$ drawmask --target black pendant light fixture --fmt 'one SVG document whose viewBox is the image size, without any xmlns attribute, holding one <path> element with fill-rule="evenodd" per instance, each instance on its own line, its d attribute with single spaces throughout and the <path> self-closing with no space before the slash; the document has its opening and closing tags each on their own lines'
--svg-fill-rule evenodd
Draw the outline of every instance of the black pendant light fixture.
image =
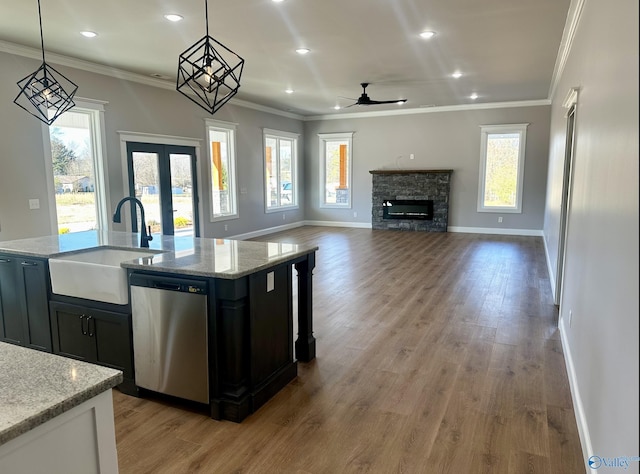
<svg viewBox="0 0 640 474">
<path fill-rule="evenodd" d="M 75 106 L 73 99 L 78 87 L 62 74 L 46 63 L 44 46 L 40 0 L 38 0 L 38 9 L 42 54 L 42 65 L 33 73 L 24 78 L 17 83 L 21 91 L 15 99 L 14 103 L 48 125 L 52 124 L 60 115 Z"/>
<path fill-rule="evenodd" d="M 214 39 L 209 34 L 208 7 L 207 0 L 205 2 L 206 35 L 180 55 L 177 82 L 177 90 L 199 106 L 213 114 L 231 99 L 238 92 L 244 64 L 244 59 Z"/>
</svg>

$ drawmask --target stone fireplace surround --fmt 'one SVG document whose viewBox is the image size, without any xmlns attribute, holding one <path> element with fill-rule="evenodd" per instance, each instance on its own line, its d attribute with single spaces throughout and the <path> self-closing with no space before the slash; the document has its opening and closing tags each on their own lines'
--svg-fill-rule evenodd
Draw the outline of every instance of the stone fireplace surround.
<svg viewBox="0 0 640 474">
<path fill-rule="evenodd" d="M 438 232 L 446 232 L 448 225 L 448 216 L 450 185 L 452 170 L 420 170 L 385 169 L 381 170 L 371 170 L 373 182 L 372 195 L 372 228 L 379 230 L 404 230 Z M 388 199 L 395 200 L 433 200 L 433 220 L 394 219 L 383 219 L 383 202 Z"/>
</svg>

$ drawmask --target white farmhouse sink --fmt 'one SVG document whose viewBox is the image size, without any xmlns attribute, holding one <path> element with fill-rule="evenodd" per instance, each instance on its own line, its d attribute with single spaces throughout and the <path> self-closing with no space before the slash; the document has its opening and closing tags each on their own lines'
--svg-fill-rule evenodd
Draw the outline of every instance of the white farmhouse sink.
<svg viewBox="0 0 640 474">
<path fill-rule="evenodd" d="M 128 292 L 127 271 L 119 265 L 124 262 L 155 255 L 157 253 L 146 249 L 142 250 L 99 247 L 77 253 L 49 259 L 50 275 L 53 293 L 57 294 L 122 305 L 129 302 Z"/>
</svg>

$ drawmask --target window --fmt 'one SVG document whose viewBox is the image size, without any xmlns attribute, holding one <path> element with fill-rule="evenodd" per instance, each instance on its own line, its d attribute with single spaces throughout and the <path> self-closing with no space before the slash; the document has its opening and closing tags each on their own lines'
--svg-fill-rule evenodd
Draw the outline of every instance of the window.
<svg viewBox="0 0 640 474">
<path fill-rule="evenodd" d="M 228 219 L 237 217 L 236 170 L 235 137 L 236 124 L 212 120 L 207 120 L 209 147 L 209 156 L 211 187 L 211 221 Z"/>
<path fill-rule="evenodd" d="M 352 193 L 351 186 L 352 141 L 353 133 L 319 134 L 320 190 L 320 207 L 331 208 L 351 207 L 351 197 Z"/>
<path fill-rule="evenodd" d="M 60 234 L 93 230 L 99 228 L 108 229 L 109 216 L 107 210 L 107 185 L 103 159 L 104 131 L 102 117 L 104 112 L 103 103 L 76 100 L 76 107 L 60 116 L 50 127 L 45 126 L 50 146 L 45 154 L 48 161 L 47 172 L 50 176 L 50 192 L 55 196 L 55 208 L 52 212 L 52 220 L 55 232 Z"/>
<path fill-rule="evenodd" d="M 481 126 L 481 150 L 478 212 L 505 212 L 522 213 L 522 195 L 527 124 Z"/>
<path fill-rule="evenodd" d="M 265 197 L 265 207 L 267 213 L 277 210 L 298 208 L 297 175 L 297 143 L 299 135 L 272 130 L 264 129 Z"/>
</svg>

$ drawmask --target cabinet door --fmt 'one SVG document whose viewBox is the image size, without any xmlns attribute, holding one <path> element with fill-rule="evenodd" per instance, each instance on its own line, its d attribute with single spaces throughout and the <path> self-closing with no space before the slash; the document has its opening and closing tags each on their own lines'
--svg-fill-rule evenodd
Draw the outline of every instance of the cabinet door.
<svg viewBox="0 0 640 474">
<path fill-rule="evenodd" d="M 95 362 L 95 340 L 89 336 L 90 322 L 84 308 L 78 306 L 55 303 L 51 303 L 51 317 L 53 329 L 53 345 L 54 353 L 90 362 Z"/>
<path fill-rule="evenodd" d="M 21 279 L 23 294 L 23 316 L 25 320 L 25 345 L 32 348 L 52 352 L 52 345 L 48 301 L 48 270 L 46 261 L 38 259 L 32 259 L 20 258 L 18 262 L 18 269 Z"/>
<path fill-rule="evenodd" d="M 23 344 L 25 339 L 24 332 L 24 327 L 20 302 L 20 297 L 21 293 L 18 289 L 18 275 L 16 266 L 17 262 L 16 257 L 8 255 L 0 255 L 0 338 L 5 341 L 17 344 Z"/>
<path fill-rule="evenodd" d="M 90 322 L 90 332 L 95 341 L 96 353 L 96 361 L 98 364 L 121 370 L 125 379 L 133 379 L 133 374 L 132 349 L 130 323 L 130 315 L 126 314 L 105 311 L 89 310 L 92 318 Z"/>
</svg>

